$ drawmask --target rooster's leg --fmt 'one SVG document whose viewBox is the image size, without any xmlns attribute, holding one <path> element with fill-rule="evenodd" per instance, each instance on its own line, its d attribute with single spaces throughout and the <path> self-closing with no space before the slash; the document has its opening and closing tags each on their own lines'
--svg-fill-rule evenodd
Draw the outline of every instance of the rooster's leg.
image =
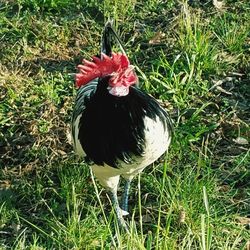
<svg viewBox="0 0 250 250">
<path fill-rule="evenodd" d="M 124 192 L 122 198 L 122 209 L 127 212 L 128 212 L 128 200 L 130 187 L 131 181 L 131 179 L 127 179 L 124 187 Z"/>
<path fill-rule="evenodd" d="M 128 230 L 128 228 L 125 221 L 123 217 L 123 212 L 119 205 L 117 194 L 117 192 L 110 191 L 110 195 L 113 207 L 115 211 L 117 217 L 118 223 L 121 228 L 124 228 L 127 232 Z"/>
</svg>

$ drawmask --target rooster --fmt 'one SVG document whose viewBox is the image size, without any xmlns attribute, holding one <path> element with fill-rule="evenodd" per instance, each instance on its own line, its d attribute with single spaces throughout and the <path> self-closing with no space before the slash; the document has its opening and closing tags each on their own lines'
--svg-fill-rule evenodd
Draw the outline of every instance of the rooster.
<svg viewBox="0 0 250 250">
<path fill-rule="evenodd" d="M 135 72 L 135 67 L 131 65 L 122 45 L 121 41 L 117 34 L 112 27 L 111 21 L 105 25 L 102 37 L 101 48 L 101 52 L 99 56 L 94 56 L 91 61 L 84 59 L 83 64 L 78 65 L 79 73 L 76 74 L 76 85 L 78 89 L 72 117 L 72 138 L 75 152 L 84 158 L 91 168 L 94 174 L 101 184 L 109 193 L 120 227 L 128 228 L 123 217 L 128 214 L 128 200 L 130 185 L 133 178 L 167 151 L 170 143 L 172 130 L 171 121 L 168 114 L 153 97 L 142 91 L 138 86 L 138 78 Z M 125 179 L 125 184 L 124 191 L 120 207 L 117 194 L 120 177 Z M 123 53 L 116 53 L 112 52 L 113 43 L 115 40 L 120 47 Z"/>
</svg>

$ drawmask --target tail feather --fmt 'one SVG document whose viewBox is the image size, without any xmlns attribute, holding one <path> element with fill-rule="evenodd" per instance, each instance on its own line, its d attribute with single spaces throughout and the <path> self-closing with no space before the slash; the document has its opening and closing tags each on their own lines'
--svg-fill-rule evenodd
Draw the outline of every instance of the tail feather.
<svg viewBox="0 0 250 250">
<path fill-rule="evenodd" d="M 113 22 L 114 21 L 108 21 L 105 25 L 102 36 L 101 47 L 101 53 L 103 53 L 109 56 L 111 56 L 112 52 L 112 48 L 114 45 L 114 39 L 119 46 L 122 52 L 122 54 L 126 55 L 126 53 L 120 38 L 113 28 L 112 26 Z"/>
</svg>

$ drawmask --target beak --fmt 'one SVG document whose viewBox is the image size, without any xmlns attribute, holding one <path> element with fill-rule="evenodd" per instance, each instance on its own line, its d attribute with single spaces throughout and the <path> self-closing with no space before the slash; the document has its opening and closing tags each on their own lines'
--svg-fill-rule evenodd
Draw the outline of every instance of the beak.
<svg viewBox="0 0 250 250">
<path fill-rule="evenodd" d="M 125 76 L 129 76 L 130 73 L 134 72 L 135 66 L 131 65 L 129 65 L 125 72 Z"/>
<path fill-rule="evenodd" d="M 136 68 L 135 67 L 134 65 L 129 65 L 128 70 L 129 68 L 131 72 L 132 71 Z"/>
</svg>

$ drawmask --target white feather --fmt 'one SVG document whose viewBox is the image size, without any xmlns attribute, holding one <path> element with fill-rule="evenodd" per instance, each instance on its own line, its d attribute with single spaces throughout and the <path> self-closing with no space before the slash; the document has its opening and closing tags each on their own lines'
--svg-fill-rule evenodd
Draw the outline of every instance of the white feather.
<svg viewBox="0 0 250 250">
<path fill-rule="evenodd" d="M 78 138 L 79 132 L 79 124 L 82 114 L 80 114 L 75 120 L 74 124 L 71 125 L 74 127 L 74 130 L 72 128 L 72 132 L 74 131 L 74 135 L 72 134 L 72 138 L 74 149 L 77 154 L 82 157 L 85 157 L 86 155 L 84 151 Z"/>
<path fill-rule="evenodd" d="M 92 165 L 91 167 L 95 175 L 99 181 L 105 188 L 113 191 L 117 191 L 120 176 L 124 177 L 123 178 L 132 180 L 134 176 L 143 171 L 144 168 L 151 164 L 161 156 L 168 149 L 171 139 L 168 130 L 164 128 L 163 124 L 158 117 L 155 121 L 147 116 L 144 121 L 145 127 L 145 150 L 143 156 L 139 157 L 134 157 L 134 162 L 131 164 L 126 164 L 122 162 L 119 168 L 114 168 L 107 165 L 102 166 L 96 165 Z"/>
</svg>

